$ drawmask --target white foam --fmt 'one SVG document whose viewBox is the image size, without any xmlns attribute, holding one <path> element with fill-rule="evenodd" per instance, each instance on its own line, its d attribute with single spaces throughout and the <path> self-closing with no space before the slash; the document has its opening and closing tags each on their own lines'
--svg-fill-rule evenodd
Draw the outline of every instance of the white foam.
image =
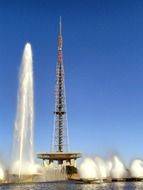
<svg viewBox="0 0 143 190">
<path fill-rule="evenodd" d="M 80 176 L 82 179 L 97 179 L 99 178 L 98 173 L 98 169 L 95 162 L 90 158 L 88 158 L 84 159 L 84 160 L 80 166 L 79 170 Z"/>
<path fill-rule="evenodd" d="M 114 156 L 113 159 L 112 163 L 113 163 L 110 175 L 111 175 L 111 178 L 117 178 L 115 179 L 126 178 L 127 177 L 127 173 L 124 165 L 121 161 L 117 156 Z"/>
<path fill-rule="evenodd" d="M 100 157 L 96 157 L 93 161 L 91 158 L 87 158 L 81 163 L 79 171 L 80 171 L 80 177 L 82 178 L 91 179 L 105 179 L 110 178 L 115 179 L 126 178 L 128 177 L 128 173 L 124 165 L 121 161 L 117 156 L 113 156 L 113 158 L 111 160 L 105 161 L 101 158 Z"/>
<path fill-rule="evenodd" d="M 95 160 L 95 162 L 97 166 L 98 170 L 98 174 L 99 178 L 103 179 L 106 178 L 107 178 L 107 171 L 106 166 L 104 160 L 99 157 L 96 157 Z"/>
<path fill-rule="evenodd" d="M 131 177 L 142 178 L 143 178 L 143 161 L 139 160 L 133 160 L 133 161 L 130 166 L 130 171 Z"/>
<path fill-rule="evenodd" d="M 4 180 L 5 176 L 4 170 L 2 166 L 0 166 L 0 180 Z"/>
</svg>

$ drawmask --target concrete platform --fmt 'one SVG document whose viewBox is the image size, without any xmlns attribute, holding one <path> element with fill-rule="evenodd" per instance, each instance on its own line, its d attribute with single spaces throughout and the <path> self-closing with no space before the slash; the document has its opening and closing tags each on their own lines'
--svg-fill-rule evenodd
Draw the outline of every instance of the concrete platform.
<svg viewBox="0 0 143 190">
<path fill-rule="evenodd" d="M 67 160 L 76 159 L 81 157 L 81 153 L 73 152 L 51 152 L 47 153 L 49 152 L 45 152 L 43 153 L 38 153 L 37 156 L 39 159 L 55 160 L 55 161 L 58 160 L 56 161 L 63 160 Z"/>
<path fill-rule="evenodd" d="M 63 163 L 65 166 L 64 162 L 66 162 L 66 166 L 74 166 L 76 169 L 76 160 L 81 157 L 81 154 L 76 152 L 44 152 L 42 153 L 38 153 L 37 156 L 38 158 L 43 160 L 43 165 L 45 168 L 52 167 L 54 166 L 55 162 L 59 162 L 58 163 L 59 166 L 63 166 Z"/>
</svg>

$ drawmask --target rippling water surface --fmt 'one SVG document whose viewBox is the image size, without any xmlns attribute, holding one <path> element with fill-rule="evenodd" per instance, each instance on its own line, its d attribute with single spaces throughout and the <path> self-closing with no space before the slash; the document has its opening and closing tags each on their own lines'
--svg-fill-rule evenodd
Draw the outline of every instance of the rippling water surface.
<svg viewBox="0 0 143 190">
<path fill-rule="evenodd" d="M 91 184 L 81 184 L 66 182 L 59 182 L 55 183 L 55 182 L 53 183 L 38 183 L 19 185 L 20 184 L 14 185 L 8 185 L 0 186 L 0 190 L 143 190 L 143 182 L 138 182 L 120 183 L 122 182 L 115 183 Z"/>
</svg>

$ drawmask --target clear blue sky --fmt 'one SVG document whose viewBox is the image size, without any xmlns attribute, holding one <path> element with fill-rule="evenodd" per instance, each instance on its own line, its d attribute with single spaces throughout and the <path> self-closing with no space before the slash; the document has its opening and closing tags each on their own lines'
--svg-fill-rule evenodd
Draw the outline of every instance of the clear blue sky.
<svg viewBox="0 0 143 190">
<path fill-rule="evenodd" d="M 18 81 L 18 73 L 23 49 L 26 42 L 30 42 L 32 44 L 34 64 L 35 92 L 35 151 L 49 151 L 53 124 L 55 71 L 57 59 L 57 41 L 59 17 L 61 14 L 63 23 L 64 53 L 64 61 L 66 76 L 66 87 L 68 112 L 70 147 L 72 151 L 80 151 L 86 154 L 91 154 L 103 156 L 109 156 L 113 153 L 118 153 L 125 161 L 129 161 L 135 157 L 143 159 L 143 55 L 143 0 L 74 0 L 70 1 L 64 0 L 12 0 L 1 0 L 0 3 L 0 132 L 0 154 L 2 159 L 6 159 L 10 154 L 16 109 Z"/>
</svg>

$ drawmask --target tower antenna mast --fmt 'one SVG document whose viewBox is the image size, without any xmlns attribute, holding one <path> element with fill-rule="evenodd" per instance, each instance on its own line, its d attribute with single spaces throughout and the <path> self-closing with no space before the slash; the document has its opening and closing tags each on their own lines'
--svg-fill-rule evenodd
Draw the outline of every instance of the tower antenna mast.
<svg viewBox="0 0 143 190">
<path fill-rule="evenodd" d="M 60 23 L 59 21 L 60 27 L 60 35 L 62 35 L 62 20 L 60 15 Z"/>
<path fill-rule="evenodd" d="M 62 47 L 63 43 L 62 36 L 62 25 L 61 16 L 60 19 L 59 26 L 58 45 L 58 60 L 56 68 L 56 77 L 55 94 L 55 98 L 54 117 L 53 136 L 52 137 L 51 152 L 49 153 L 41 153 L 37 154 L 38 158 L 42 159 L 44 167 L 47 168 L 48 166 L 53 167 L 55 161 L 58 162 L 59 169 L 61 166 L 66 164 L 66 166 L 71 167 L 75 166 L 74 167 L 76 168 L 76 160 L 81 157 L 81 154 L 77 152 L 69 152 L 68 133 L 67 114 L 66 104 L 65 85 L 64 67 L 63 60 L 63 56 Z"/>
<path fill-rule="evenodd" d="M 67 127 L 68 129 L 67 122 L 67 117 L 66 104 L 65 85 L 64 69 L 63 60 L 63 56 L 62 47 L 63 43 L 62 36 L 62 25 L 61 16 L 60 18 L 59 27 L 58 46 L 58 61 L 56 69 L 56 77 L 55 96 L 55 100 L 54 119 L 54 126 L 52 144 L 52 151 L 55 152 L 63 152 L 68 151 L 68 132 Z"/>
</svg>

